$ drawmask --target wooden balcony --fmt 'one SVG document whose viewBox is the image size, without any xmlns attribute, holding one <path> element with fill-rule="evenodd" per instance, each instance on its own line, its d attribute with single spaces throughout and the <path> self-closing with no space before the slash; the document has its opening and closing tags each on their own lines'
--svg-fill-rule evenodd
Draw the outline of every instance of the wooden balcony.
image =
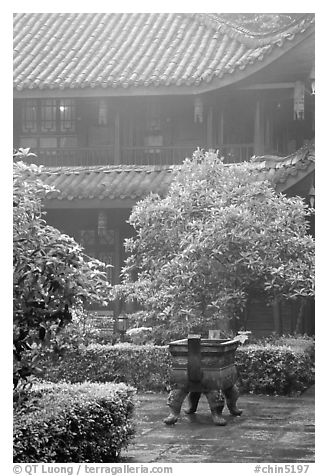
<svg viewBox="0 0 328 476">
<path fill-rule="evenodd" d="M 88 148 L 41 148 L 37 150 L 32 150 L 38 157 L 32 161 L 38 165 L 53 166 L 90 166 L 114 164 L 114 148 L 109 146 L 106 147 Z"/>
<path fill-rule="evenodd" d="M 191 158 L 194 151 L 194 147 L 184 147 L 175 146 L 171 147 L 123 147 L 121 150 L 121 164 L 146 165 L 170 165 L 181 164 L 185 158 Z"/>
<path fill-rule="evenodd" d="M 113 146 L 105 147 L 83 148 L 42 148 L 32 151 L 38 156 L 32 160 L 39 165 L 52 166 L 87 166 L 124 164 L 125 165 L 159 165 L 163 166 L 168 165 L 181 164 L 186 157 L 191 158 L 194 151 L 194 147 L 183 147 L 179 146 L 163 147 L 122 147 L 118 155 Z M 248 161 L 253 154 L 253 144 L 231 144 L 213 148 L 219 151 L 220 155 L 224 157 L 224 163 L 236 163 L 244 161 Z"/>
<path fill-rule="evenodd" d="M 254 153 L 254 147 L 253 143 L 251 144 L 232 144 L 224 145 L 218 148 L 220 155 L 224 157 L 224 163 L 238 163 L 250 160 Z"/>
</svg>

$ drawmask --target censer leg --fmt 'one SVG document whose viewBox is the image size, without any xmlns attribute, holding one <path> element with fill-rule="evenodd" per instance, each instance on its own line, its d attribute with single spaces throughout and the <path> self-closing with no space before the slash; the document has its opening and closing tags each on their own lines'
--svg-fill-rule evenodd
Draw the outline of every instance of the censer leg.
<svg viewBox="0 0 328 476">
<path fill-rule="evenodd" d="M 185 410 L 185 413 L 188 414 L 192 414 L 196 412 L 197 410 L 198 403 L 201 396 L 201 392 L 190 392 L 188 396 L 189 408 Z"/>
<path fill-rule="evenodd" d="M 185 389 L 172 389 L 168 397 L 167 403 L 170 409 L 170 414 L 164 419 L 164 423 L 168 425 L 171 425 L 176 423 L 180 414 L 182 404 L 184 400 L 188 393 Z"/>
<path fill-rule="evenodd" d="M 235 416 L 239 416 L 242 414 L 242 410 L 238 409 L 236 403 L 239 396 L 239 392 L 237 387 L 238 386 L 234 385 L 233 386 L 223 391 L 226 399 L 227 406 L 231 414 Z"/>
<path fill-rule="evenodd" d="M 213 390 L 215 391 L 205 392 L 205 393 L 211 412 L 214 424 L 220 426 L 225 426 L 227 422 L 226 421 L 222 416 L 222 412 L 224 407 L 224 399 L 221 390 L 217 391 L 218 390 Z"/>
</svg>

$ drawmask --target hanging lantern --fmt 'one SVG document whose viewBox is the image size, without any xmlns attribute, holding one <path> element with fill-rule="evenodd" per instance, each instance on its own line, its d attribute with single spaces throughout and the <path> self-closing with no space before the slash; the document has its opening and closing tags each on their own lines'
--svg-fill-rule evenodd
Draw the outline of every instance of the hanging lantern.
<svg viewBox="0 0 328 476">
<path fill-rule="evenodd" d="M 203 101 L 201 97 L 200 96 L 196 96 L 194 100 L 194 122 L 197 123 L 203 123 L 203 109 L 204 111 Z"/>
<path fill-rule="evenodd" d="M 315 95 L 315 79 L 313 78 L 311 82 L 311 94 L 314 95 Z"/>
<path fill-rule="evenodd" d="M 99 104 L 98 115 L 98 124 L 101 125 L 107 125 L 108 120 L 107 115 L 107 102 L 104 100 L 100 100 Z"/>
<path fill-rule="evenodd" d="M 308 193 L 308 197 L 310 206 L 312 208 L 314 208 L 315 202 L 315 189 L 313 185 L 312 185 Z"/>
<path fill-rule="evenodd" d="M 294 119 L 297 120 L 303 120 L 304 118 L 304 105 L 305 87 L 304 83 L 300 81 L 296 81 L 294 89 Z"/>
<path fill-rule="evenodd" d="M 314 95 L 315 95 L 315 68 L 314 64 L 313 64 L 309 77 L 311 85 L 311 94 Z"/>
<path fill-rule="evenodd" d="M 98 234 L 101 235 L 105 233 L 107 228 L 107 216 L 105 212 L 101 211 L 100 211 L 98 215 Z"/>
</svg>

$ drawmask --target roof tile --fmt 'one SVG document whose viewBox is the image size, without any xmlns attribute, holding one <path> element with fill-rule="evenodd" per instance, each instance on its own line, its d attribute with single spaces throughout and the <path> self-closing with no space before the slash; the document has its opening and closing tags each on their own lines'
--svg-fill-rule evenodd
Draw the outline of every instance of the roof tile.
<svg viewBox="0 0 328 476">
<path fill-rule="evenodd" d="M 253 34 L 224 22 L 213 14 L 139 13 L 16 13 L 14 17 L 14 86 L 17 90 L 30 89 L 103 87 L 158 86 L 181 85 L 196 85 L 231 74 L 267 57 L 273 49 L 281 48 L 287 41 L 291 42 L 311 27 L 315 16 L 308 14 L 279 33 L 265 34 Z"/>
<path fill-rule="evenodd" d="M 161 167 L 157 166 L 134 166 L 122 165 L 120 166 L 65 167 L 51 168 L 45 166 L 40 175 L 41 179 L 48 185 L 53 186 L 55 190 L 48 193 L 48 200 L 65 200 L 98 199 L 103 200 L 107 199 L 138 200 L 153 192 L 164 196 L 172 179 L 172 173 L 178 166 Z M 252 166 L 261 179 L 268 179 L 274 184 L 278 191 L 284 191 L 314 171 L 314 146 L 308 146 L 285 158 L 268 156 L 259 157 L 254 159 Z"/>
</svg>

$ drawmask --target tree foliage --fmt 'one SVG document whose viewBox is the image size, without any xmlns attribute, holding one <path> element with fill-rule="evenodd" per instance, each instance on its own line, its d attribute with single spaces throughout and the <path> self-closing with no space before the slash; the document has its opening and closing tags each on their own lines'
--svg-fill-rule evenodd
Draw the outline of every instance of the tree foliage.
<svg viewBox="0 0 328 476">
<path fill-rule="evenodd" d="M 270 183 L 258 179 L 254 164 L 246 163 L 226 166 L 214 153 L 198 153 L 191 160 L 187 159 L 174 178 L 165 199 L 153 194 L 136 204 L 128 222 L 134 227 L 136 235 L 125 242 L 126 251 L 130 253 L 123 270 L 123 284 L 116 289 L 125 297 L 136 300 L 147 310 L 153 311 L 156 316 L 155 324 L 168 327 L 183 336 L 200 325 L 202 329 L 220 327 L 220 319 L 238 317 L 244 308 L 249 297 L 260 292 L 269 300 L 313 295 L 314 251 L 314 240 L 308 233 L 307 215 L 311 212 L 299 197 L 289 198 L 281 194 L 276 194 Z"/>
<path fill-rule="evenodd" d="M 105 303 L 110 297 L 110 287 L 107 281 L 104 264 L 85 255 L 81 247 L 71 238 L 45 223 L 42 202 L 50 189 L 38 177 L 41 168 L 34 165 L 27 165 L 23 162 L 14 163 L 13 208 L 13 298 L 14 330 L 14 381 L 16 386 L 21 379 L 33 374 L 40 349 L 47 343 L 52 348 L 56 348 L 56 335 L 72 318 L 72 310 L 83 306 L 91 302 Z M 27 151 L 20 151 L 16 157 L 23 158 Z"/>
</svg>

